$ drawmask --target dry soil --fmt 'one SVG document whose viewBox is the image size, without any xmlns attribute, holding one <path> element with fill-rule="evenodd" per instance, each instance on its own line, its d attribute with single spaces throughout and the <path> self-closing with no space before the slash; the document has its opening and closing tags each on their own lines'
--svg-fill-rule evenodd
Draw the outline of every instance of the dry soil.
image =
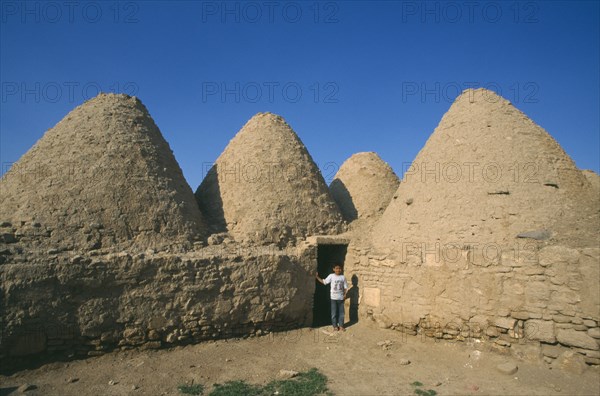
<svg viewBox="0 0 600 396">
<path fill-rule="evenodd" d="M 413 381 L 423 382 L 423 389 L 433 389 L 440 395 L 600 395 L 600 371 L 590 368 L 581 376 L 549 369 L 544 363 L 522 361 L 490 351 L 487 343 L 468 343 L 436 342 L 432 339 L 404 335 L 396 331 L 380 329 L 374 323 L 364 320 L 348 328 L 346 332 L 329 335 L 329 328 L 311 329 L 307 328 L 253 338 L 222 340 L 164 350 L 135 350 L 116 352 L 84 360 L 48 364 L 36 369 L 22 371 L 10 376 L 0 376 L 2 394 L 18 394 L 16 388 L 24 384 L 32 384 L 38 388 L 26 393 L 33 395 L 178 395 L 177 385 L 199 383 L 205 385 L 205 395 L 209 392 L 213 384 L 233 380 L 244 380 L 250 383 L 264 384 L 276 378 L 281 369 L 301 371 L 316 367 L 329 378 L 328 387 L 335 395 L 403 395 L 414 394 Z M 518 364 L 518 371 L 511 375 L 501 373 L 496 367 L 505 362 Z M 401 364 L 403 359 L 411 361 L 408 365 Z"/>
</svg>

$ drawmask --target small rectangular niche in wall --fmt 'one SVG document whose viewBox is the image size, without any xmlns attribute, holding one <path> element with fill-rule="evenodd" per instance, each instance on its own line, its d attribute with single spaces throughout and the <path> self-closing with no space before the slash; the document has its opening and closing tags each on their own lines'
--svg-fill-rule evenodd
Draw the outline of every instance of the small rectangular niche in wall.
<svg viewBox="0 0 600 396">
<path fill-rule="evenodd" d="M 366 305 L 373 307 L 379 307 L 380 305 L 380 289 L 378 288 L 367 287 L 363 288 L 363 295 L 362 302 Z"/>
</svg>

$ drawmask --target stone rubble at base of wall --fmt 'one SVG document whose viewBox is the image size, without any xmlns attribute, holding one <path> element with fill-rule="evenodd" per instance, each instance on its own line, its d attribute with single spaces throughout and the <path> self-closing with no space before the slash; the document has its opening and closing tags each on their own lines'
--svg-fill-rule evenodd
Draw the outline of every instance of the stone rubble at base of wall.
<svg viewBox="0 0 600 396">
<path fill-rule="evenodd" d="M 261 335 L 311 324 L 314 287 L 313 267 L 316 260 L 316 249 L 297 249 L 291 252 L 273 250 L 267 254 L 237 255 L 244 251 L 229 248 L 235 254 L 209 257 L 196 252 L 190 255 L 131 255 L 124 253 L 93 257 L 78 256 L 60 259 L 51 264 L 6 264 L 1 267 L 0 275 L 3 292 L 0 358 L 6 370 L 42 358 L 52 360 L 59 357 L 95 356 L 117 349 L 154 349 L 215 339 Z"/>
<path fill-rule="evenodd" d="M 393 323 L 385 315 L 374 313 L 369 307 L 362 317 L 376 321 L 381 328 L 386 328 L 397 331 L 409 336 L 429 338 L 445 342 L 487 343 L 489 350 L 504 354 L 512 354 L 519 358 L 533 361 L 543 359 L 546 363 L 550 364 L 564 352 L 571 350 L 579 354 L 588 365 L 600 365 L 600 351 L 596 349 L 588 349 L 580 348 L 558 342 L 550 343 L 541 342 L 527 336 L 525 328 L 526 321 L 507 318 L 511 322 L 515 323 L 514 330 L 490 324 L 470 323 L 459 323 L 453 322 L 443 325 L 438 322 L 431 322 L 429 318 L 424 318 L 418 323 Z M 589 320 L 587 329 L 596 336 L 595 342 L 600 346 L 600 334 L 596 321 Z"/>
<path fill-rule="evenodd" d="M 600 248 L 574 249 L 562 246 L 547 246 L 542 244 L 517 255 L 503 253 L 493 262 L 469 262 L 468 258 L 458 262 L 428 261 L 426 254 L 435 254 L 434 248 L 417 257 L 402 256 L 396 252 L 377 253 L 369 248 L 350 245 L 348 249 L 345 272 L 348 278 L 355 276 L 358 283 L 360 316 L 373 318 L 382 328 L 390 328 L 409 335 L 428 337 L 451 342 L 476 340 L 490 343 L 491 350 L 552 363 L 566 351 L 576 352 L 589 365 L 600 365 L 600 304 L 598 280 Z"/>
</svg>

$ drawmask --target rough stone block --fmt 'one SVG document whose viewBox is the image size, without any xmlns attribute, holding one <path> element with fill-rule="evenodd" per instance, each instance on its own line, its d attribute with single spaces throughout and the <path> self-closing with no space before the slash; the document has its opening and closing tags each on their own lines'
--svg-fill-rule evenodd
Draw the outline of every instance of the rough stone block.
<svg viewBox="0 0 600 396">
<path fill-rule="evenodd" d="M 510 362 L 508 362 L 500 364 L 496 367 L 498 371 L 504 374 L 511 375 L 515 374 L 518 370 L 518 366 L 514 363 Z"/>
<path fill-rule="evenodd" d="M 564 263 L 575 264 L 578 260 L 580 255 L 578 250 L 569 248 L 562 246 L 549 246 L 540 250 L 539 255 L 539 261 L 540 265 L 545 266 L 551 266 L 555 263 Z"/>
<path fill-rule="evenodd" d="M 155 330 L 149 330 L 148 333 L 148 339 L 152 341 L 160 340 L 160 334 Z"/>
<path fill-rule="evenodd" d="M 501 317 L 500 317 L 495 319 L 494 324 L 498 327 L 506 329 L 513 329 L 515 325 L 516 321 L 515 319 L 508 317 L 509 318 Z"/>
<path fill-rule="evenodd" d="M 500 334 L 496 326 L 488 326 L 485 331 L 485 334 L 489 337 L 498 337 Z"/>
<path fill-rule="evenodd" d="M 584 332 L 571 329 L 559 329 L 557 332 L 557 339 L 561 344 L 578 347 L 585 349 L 596 350 L 600 349 L 600 348 L 596 340 Z"/>
<path fill-rule="evenodd" d="M 583 320 L 583 324 L 587 326 L 588 327 L 592 328 L 597 326 L 597 325 L 596 321 L 588 319 L 584 319 L 586 320 Z"/>
<path fill-rule="evenodd" d="M 511 312 L 509 309 L 505 308 L 502 308 L 498 309 L 498 316 L 505 317 L 509 316 Z"/>
<path fill-rule="evenodd" d="M 600 365 L 600 358 L 585 357 L 584 360 L 587 364 L 594 365 Z"/>
<path fill-rule="evenodd" d="M 544 270 L 545 271 L 543 267 L 531 266 L 532 267 L 527 267 L 524 269 L 524 273 L 529 276 L 536 275 L 540 275 L 544 274 Z"/>
<path fill-rule="evenodd" d="M 553 358 L 557 358 L 564 350 L 564 348 L 563 348 L 558 345 L 553 345 L 543 344 L 542 347 L 542 354 L 545 356 Z"/>
<path fill-rule="evenodd" d="M 373 318 L 376 322 L 378 326 L 378 327 L 386 329 L 391 327 L 392 323 L 391 321 L 386 315 L 382 314 L 375 314 L 374 313 Z"/>
<path fill-rule="evenodd" d="M 533 319 L 525 321 L 525 338 L 529 340 L 534 340 L 549 343 L 554 343 L 556 340 L 555 333 L 555 329 L 554 322 L 550 321 L 538 320 Z"/>
<path fill-rule="evenodd" d="M 522 320 L 526 320 L 530 318 L 530 316 L 529 312 L 523 311 L 518 311 L 514 312 L 515 311 L 511 312 L 511 316 L 516 319 Z"/>
<path fill-rule="evenodd" d="M 161 341 L 152 341 L 144 343 L 141 347 L 141 349 L 160 349 L 162 345 Z"/>
<path fill-rule="evenodd" d="M 562 315 L 553 315 L 552 318 L 554 322 L 559 323 L 570 323 L 571 321 L 571 317 L 566 316 Z"/>
<path fill-rule="evenodd" d="M 596 339 L 600 339 L 600 328 L 596 327 L 597 328 L 591 328 L 587 330 L 587 334 L 591 337 Z"/>
<path fill-rule="evenodd" d="M 565 351 L 552 363 L 552 367 L 556 369 L 564 370 L 575 374 L 580 375 L 587 369 L 585 358 L 581 355 L 575 352 L 571 351 Z"/>
</svg>

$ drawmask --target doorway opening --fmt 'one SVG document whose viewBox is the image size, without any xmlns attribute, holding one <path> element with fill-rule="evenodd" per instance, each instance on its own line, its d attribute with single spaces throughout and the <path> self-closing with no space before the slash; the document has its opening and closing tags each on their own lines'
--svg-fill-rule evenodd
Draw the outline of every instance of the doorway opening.
<svg viewBox="0 0 600 396">
<path fill-rule="evenodd" d="M 329 274 L 333 273 L 333 268 L 334 264 L 341 264 L 343 267 L 347 251 L 348 244 L 317 244 L 317 271 L 320 278 L 325 279 Z M 313 327 L 318 327 L 331 325 L 330 287 L 330 285 L 323 285 L 315 279 L 315 289 L 313 305 Z"/>
</svg>

